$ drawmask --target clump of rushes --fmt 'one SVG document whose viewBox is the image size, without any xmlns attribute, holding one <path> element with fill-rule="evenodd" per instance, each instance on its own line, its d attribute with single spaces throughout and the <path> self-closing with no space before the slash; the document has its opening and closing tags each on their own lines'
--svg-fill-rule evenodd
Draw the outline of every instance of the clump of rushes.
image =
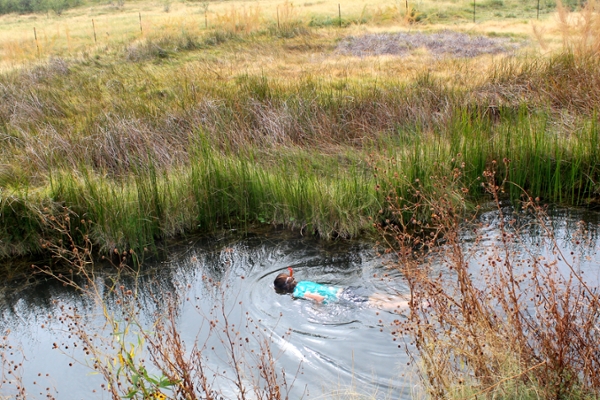
<svg viewBox="0 0 600 400">
<path fill-rule="evenodd" d="M 510 184 L 510 174 L 498 177 L 499 164 L 508 169 L 509 159 L 499 163 L 493 161 L 483 174 L 480 184 L 497 206 L 499 235 L 491 241 L 481 232 L 486 229 L 475 217 L 467 218 L 458 200 L 469 190 L 463 184 L 462 167 L 455 168 L 450 176 L 438 176 L 431 190 L 425 191 L 417 184 L 410 191 L 412 198 L 408 199 L 392 191 L 387 199 L 388 223 L 378 225 L 391 253 L 397 257 L 397 266 L 406 278 L 411 291 L 410 316 L 405 322 L 398 321 L 394 334 L 404 336 L 411 345 L 421 378 L 433 398 L 467 398 L 482 396 L 509 398 L 595 398 L 600 392 L 600 381 L 597 371 L 600 366 L 600 356 L 597 351 L 599 315 L 597 311 L 600 301 L 596 289 L 588 283 L 570 255 L 561 252 L 539 200 L 525 195 L 522 212 L 513 214 L 507 213 L 501 199 Z M 532 225 L 544 233 L 543 240 L 554 249 L 554 259 L 532 254 L 528 257 L 515 249 L 522 248 L 520 230 Z M 573 237 L 574 246 L 581 246 L 587 234 L 583 223 Z M 482 252 L 479 244 L 485 239 L 485 257 L 475 257 L 474 252 Z M 427 210 L 432 217 L 426 222 L 415 217 Z M 470 247 L 462 243 L 465 236 L 476 245 Z"/>
<path fill-rule="evenodd" d="M 4 257 L 39 252 L 39 239 L 55 233 L 43 230 L 43 219 L 37 210 L 47 205 L 51 210 L 65 204 L 79 215 L 94 222 L 90 235 L 99 250 L 109 253 L 114 248 L 132 248 L 144 255 L 143 249 L 152 250 L 158 240 L 195 232 L 205 232 L 234 226 L 246 229 L 261 223 L 280 225 L 328 238 L 357 236 L 372 229 L 367 218 L 377 218 L 387 187 L 371 171 L 367 160 L 387 160 L 385 170 L 402 178 L 397 187 L 405 193 L 417 179 L 425 189 L 433 185 L 432 179 L 440 170 L 451 171 L 453 166 L 461 164 L 464 184 L 469 190 L 468 202 L 474 202 L 483 193 L 478 178 L 491 160 L 510 156 L 512 162 L 498 166 L 501 173 L 508 172 L 514 185 L 507 188 L 513 200 L 520 200 L 520 187 L 539 194 L 544 201 L 565 204 L 587 204 L 597 199 L 599 175 L 598 126 L 592 120 L 567 136 L 557 132 L 549 124 L 547 115 L 534 116 L 523 109 L 515 113 L 500 111 L 502 122 L 491 121 L 488 115 L 465 111 L 450 120 L 447 126 L 440 131 L 400 130 L 395 134 L 382 135 L 358 149 L 348 146 L 339 146 L 331 153 L 332 145 L 278 147 L 271 149 L 250 142 L 242 149 L 242 137 L 227 145 L 206 133 L 199 132 L 188 138 L 191 142 L 185 150 L 186 161 L 180 165 L 173 165 L 167 149 L 154 155 L 140 154 L 147 144 L 141 143 L 140 148 L 127 150 L 111 160 L 115 173 L 75 160 L 60 160 L 74 164 L 74 168 L 48 166 L 50 173 L 47 183 L 33 190 L 22 190 L 12 184 L 0 192 L 4 231 L 0 230 Z M 452 166 L 438 163 L 460 153 Z M 153 146 L 145 150 L 156 151 L 155 142 L 145 142 Z M 383 190 L 376 188 L 378 181 Z"/>
<path fill-rule="evenodd" d="M 339 167 L 336 160 L 312 156 L 304 152 L 276 158 L 270 163 L 255 162 L 256 157 L 248 153 L 247 158 L 223 153 L 210 148 L 194 151 L 190 168 L 173 169 L 163 175 L 151 169 L 127 180 L 108 179 L 88 171 L 82 176 L 65 173 L 52 176 L 50 197 L 70 205 L 73 211 L 96 222 L 89 233 L 94 242 L 99 244 L 103 253 L 113 248 L 132 247 L 142 254 L 141 249 L 152 250 L 155 240 L 197 231 L 209 231 L 232 227 L 248 228 L 257 223 L 281 225 L 326 237 L 356 237 L 367 225 L 366 216 L 376 213 L 379 203 L 370 172 L 366 167 Z M 355 163 L 355 156 L 348 155 L 348 162 Z"/>
</svg>

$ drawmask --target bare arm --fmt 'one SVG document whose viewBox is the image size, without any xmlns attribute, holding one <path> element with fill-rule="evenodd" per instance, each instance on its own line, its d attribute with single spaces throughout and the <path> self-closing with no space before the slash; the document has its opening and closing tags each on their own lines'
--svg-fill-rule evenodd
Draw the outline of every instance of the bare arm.
<svg viewBox="0 0 600 400">
<path fill-rule="evenodd" d="M 307 299 L 310 299 L 316 301 L 317 303 L 321 303 L 325 298 L 325 297 L 318 294 L 307 292 L 305 292 L 303 297 Z"/>
</svg>

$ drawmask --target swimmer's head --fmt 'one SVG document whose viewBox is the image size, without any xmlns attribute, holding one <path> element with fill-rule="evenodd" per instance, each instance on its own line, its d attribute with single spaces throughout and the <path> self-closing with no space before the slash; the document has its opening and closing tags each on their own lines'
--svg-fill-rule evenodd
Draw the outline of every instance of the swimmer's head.
<svg viewBox="0 0 600 400">
<path fill-rule="evenodd" d="M 275 278 L 274 283 L 275 290 L 279 293 L 292 293 L 296 285 L 296 281 L 293 275 L 293 271 L 291 267 L 288 267 L 289 274 L 283 273 L 280 274 Z"/>
</svg>

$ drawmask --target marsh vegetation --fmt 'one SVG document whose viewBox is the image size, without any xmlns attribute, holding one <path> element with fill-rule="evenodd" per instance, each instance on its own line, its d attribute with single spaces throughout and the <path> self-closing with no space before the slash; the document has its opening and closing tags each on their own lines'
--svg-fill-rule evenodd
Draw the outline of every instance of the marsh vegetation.
<svg viewBox="0 0 600 400">
<path fill-rule="evenodd" d="M 66 207 L 94 224 L 89 236 L 101 252 L 130 248 L 141 254 L 152 251 L 158 240 L 230 227 L 246 229 L 256 224 L 281 225 L 326 238 L 353 237 L 370 232 L 389 188 L 379 187 L 375 169 L 386 163 L 403 178 L 396 189 L 402 191 L 418 179 L 427 188 L 433 171 L 465 163 L 464 181 L 469 189 L 466 205 L 473 204 L 482 193 L 478 179 L 492 160 L 510 159 L 509 180 L 548 202 L 582 205 L 595 203 L 598 196 L 598 72 L 595 4 L 576 14 L 560 7 L 554 33 L 544 36 L 548 54 L 541 55 L 532 37 L 490 37 L 485 23 L 481 33 L 367 33 L 387 25 L 355 25 L 340 29 L 311 27 L 291 3 L 280 6 L 278 23 L 247 7 L 225 9 L 211 29 L 185 19 L 163 19 L 164 27 L 138 32 L 134 38 L 57 52 L 42 46 L 39 60 L 27 64 L 13 54 L 14 66 L 1 75 L 0 123 L 2 134 L 0 254 L 3 258 L 43 253 L 40 242 L 48 233 L 43 216 Z M 412 22 L 393 20 L 387 26 L 396 29 Z M 13 47 L 6 41 L 5 52 Z"/>
<path fill-rule="evenodd" d="M 598 107 L 600 103 L 600 36 L 597 3 L 589 0 L 585 5 L 505 1 L 347 4 L 313 3 L 173 3 L 157 5 L 141 2 L 87 5 L 44 15 L 6 15 L 1 17 L 0 136 L 0 259 L 11 262 L 22 257 L 42 257 L 83 274 L 97 256 L 136 267 L 169 240 L 230 229 L 249 231 L 269 224 L 323 239 L 381 237 L 388 239 L 388 253 L 397 255 L 416 301 L 402 332 L 412 337 L 422 359 L 422 378 L 432 396 L 506 389 L 500 382 L 518 383 L 515 389 L 559 399 L 573 391 L 589 397 L 598 391 L 594 333 L 582 331 L 596 324 L 597 295 L 573 268 L 563 275 L 533 259 L 528 278 L 515 275 L 507 243 L 502 242 L 490 264 L 503 266 L 501 281 L 490 280 L 483 288 L 471 280 L 460 244 L 463 230 L 480 203 L 491 199 L 502 214 L 506 202 L 541 217 L 544 204 L 597 207 L 600 190 Z M 442 247 L 457 278 L 456 285 L 430 277 L 414 258 L 413 246 L 424 251 Z M 141 390 L 132 380 L 155 384 L 120 348 L 124 389 Z M 168 387 L 185 381 L 185 359 L 173 377 L 166 366 L 156 384 Z M 177 316 L 175 308 L 159 327 L 166 346 L 181 346 L 168 320 Z M 519 289 L 524 281 L 538 298 L 522 303 Z M 102 371 L 116 399 L 121 394 L 108 367 Z M 270 388 L 276 372 L 267 372 L 254 389 Z M 6 278 L 31 274 L 29 270 L 4 268 Z M 51 276 L 65 273 L 47 262 Z M 460 336 L 455 347 L 437 347 Z M 506 335 L 515 339 L 501 352 Z M 503 235 L 518 236 L 502 224 Z M 196 389 L 177 386 L 187 396 Z M 579 348 L 566 342 L 575 334 Z M 542 295 L 552 288 L 553 298 Z"/>
</svg>

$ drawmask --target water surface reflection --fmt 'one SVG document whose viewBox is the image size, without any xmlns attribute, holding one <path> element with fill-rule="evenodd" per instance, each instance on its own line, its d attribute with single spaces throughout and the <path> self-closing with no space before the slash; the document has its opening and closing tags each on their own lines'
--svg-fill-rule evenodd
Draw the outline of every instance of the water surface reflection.
<svg viewBox="0 0 600 400">
<path fill-rule="evenodd" d="M 225 309 L 230 322 L 244 328 L 249 318 L 260 328 L 261 335 L 270 339 L 277 366 L 288 371 L 288 383 L 294 382 L 289 398 L 315 398 L 341 391 L 353 391 L 381 398 L 410 398 L 418 383 L 411 370 L 402 343 L 394 340 L 389 327 L 394 320 L 404 316 L 351 303 L 322 305 L 277 294 L 272 287 L 274 276 L 293 265 L 296 277 L 333 285 L 357 287 L 363 293 L 405 293 L 407 289 L 399 273 L 384 266 L 383 260 L 375 254 L 370 244 L 354 241 L 328 243 L 286 232 L 269 232 L 242 236 L 232 234 L 192 240 L 172 248 L 168 261 L 146 266 L 136 283 L 129 277 L 118 284 L 137 290 L 140 307 L 139 319 L 151 328 L 155 313 L 163 310 L 167 293 L 179 293 L 178 327 L 184 342 L 207 344 L 206 358 L 211 370 L 219 375 L 231 369 L 219 337 L 207 337 L 210 318 L 220 294 L 214 283 L 218 281 L 225 290 Z M 59 399 L 77 399 L 110 398 L 101 388 L 102 379 L 87 366 L 91 362 L 60 317 L 63 312 L 76 309 L 90 329 L 96 329 L 101 336 L 111 333 L 103 326 L 103 306 L 56 281 L 46 281 L 17 290 L 5 288 L 1 298 L 2 330 L 8 332 L 6 340 L 13 346 L 11 359 L 22 362 L 22 381 L 30 398 L 43 397 L 49 392 Z M 577 257 L 579 268 L 585 269 L 587 277 L 597 283 L 600 275 L 597 253 L 599 249 L 597 213 L 575 213 L 561 210 L 551 217 L 560 246 L 572 257 Z M 466 234 L 464 238 L 465 248 L 471 247 L 473 265 L 486 256 L 486 250 L 498 241 L 498 212 L 489 212 L 481 216 L 483 240 L 474 241 Z M 522 248 L 514 250 L 529 253 L 550 254 L 553 250 L 542 239 L 546 233 L 534 225 L 522 232 Z M 101 292 L 113 283 L 111 270 L 105 270 L 95 278 Z M 116 298 L 103 294 L 107 311 L 116 313 L 119 307 Z M 583 239 L 573 236 L 581 226 L 578 221 L 586 217 L 588 230 Z M 227 397 L 235 397 L 235 388 L 225 379 L 222 388 Z M 15 388 L 5 384 L 0 387 L 0 395 L 15 396 Z M 586 247 L 573 245 L 578 240 L 586 240 Z"/>
</svg>

